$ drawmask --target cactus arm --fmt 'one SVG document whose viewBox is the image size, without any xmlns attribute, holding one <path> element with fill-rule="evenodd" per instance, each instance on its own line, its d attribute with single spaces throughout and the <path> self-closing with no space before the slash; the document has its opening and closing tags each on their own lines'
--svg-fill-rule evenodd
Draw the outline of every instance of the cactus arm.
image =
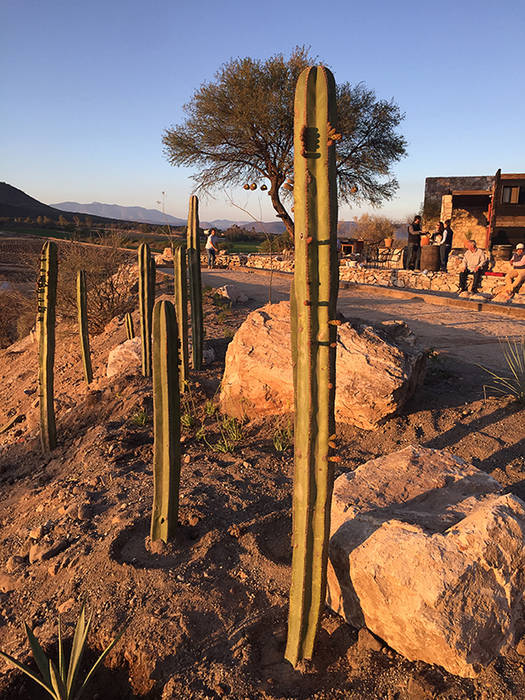
<svg viewBox="0 0 525 700">
<path fill-rule="evenodd" d="M 130 312 L 127 312 L 125 318 L 126 332 L 127 340 L 132 340 L 135 336 L 135 334 L 133 320 L 132 316 Z"/>
<path fill-rule="evenodd" d="M 335 319 L 338 287 L 337 252 L 336 248 L 337 210 L 335 151 L 329 132 L 336 120 L 335 101 L 335 84 L 332 74 L 323 66 L 304 69 L 298 80 L 295 102 L 294 153 L 295 269 L 292 291 L 292 361 L 294 365 L 295 425 L 295 454 L 293 508 L 293 550 L 287 647 L 284 656 L 295 666 L 301 660 L 311 658 L 325 596 L 333 470 L 329 453 L 329 442 L 335 431 L 334 417 L 336 328 L 330 321 Z"/>
<path fill-rule="evenodd" d="M 139 304 L 141 327 L 142 367 L 142 372 L 145 377 L 151 377 L 151 332 L 154 292 L 154 278 L 152 283 L 152 272 L 154 277 L 154 261 L 152 261 L 149 245 L 143 242 L 139 247 L 138 253 L 139 265 Z"/>
<path fill-rule="evenodd" d="M 179 335 L 179 374 L 180 390 L 183 394 L 189 375 L 188 336 L 187 297 L 187 278 L 186 249 L 184 244 L 175 248 L 173 253 L 174 269 L 174 295 L 175 305 Z"/>
<path fill-rule="evenodd" d="M 93 378 L 88 327 L 87 304 L 86 273 L 83 269 L 77 272 L 77 299 L 78 321 L 81 349 L 84 372 L 86 383 L 90 384 Z"/>
<path fill-rule="evenodd" d="M 198 198 L 193 194 L 190 199 L 187 233 L 187 249 L 189 272 L 192 333 L 192 363 L 193 369 L 200 370 L 202 366 L 203 352 L 203 322 L 200 259 L 199 226 L 198 203 Z"/>
<path fill-rule="evenodd" d="M 154 482 L 154 495 L 150 534 L 152 540 L 162 540 L 166 542 L 173 538 L 177 526 L 180 476 L 180 403 L 178 369 L 178 336 L 175 310 L 172 303 L 167 301 L 159 301 L 155 306 L 153 314 L 153 395 L 154 417 L 154 458 L 153 462 Z"/>
<path fill-rule="evenodd" d="M 56 446 L 56 426 L 54 406 L 54 367 L 55 345 L 56 297 L 58 266 L 56 242 L 47 241 L 43 246 L 40 261 L 40 270 L 38 282 L 38 306 L 37 321 L 39 336 L 39 392 L 41 444 L 44 452 L 52 451 Z"/>
</svg>

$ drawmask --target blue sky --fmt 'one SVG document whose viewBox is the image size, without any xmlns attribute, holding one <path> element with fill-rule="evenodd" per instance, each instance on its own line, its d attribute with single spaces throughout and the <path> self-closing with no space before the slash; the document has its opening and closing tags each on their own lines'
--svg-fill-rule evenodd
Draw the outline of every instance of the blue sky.
<svg viewBox="0 0 525 700">
<path fill-rule="evenodd" d="M 406 116 L 401 128 L 408 141 L 408 157 L 394 168 L 400 184 L 399 195 L 379 212 L 397 219 L 411 214 L 421 205 L 425 176 L 491 174 L 499 167 L 505 172 L 525 172 L 525 92 L 523 79 L 525 58 L 525 0 L 433 2 L 418 1 L 302 3 L 290 0 L 200 2 L 115 0 L 68 1 L 0 0 L 1 121 L 0 140 L 0 178 L 47 203 L 69 200 L 81 202 L 98 201 L 155 208 L 165 190 L 167 212 L 184 217 L 191 188 L 190 171 L 168 165 L 162 153 L 161 136 L 165 128 L 182 121 L 182 107 L 202 82 L 211 80 L 220 65 L 234 56 L 265 57 L 306 43 L 333 71 L 337 81 L 365 82 L 379 97 L 394 98 Z M 201 203 L 201 218 L 247 218 L 228 203 L 223 193 Z M 233 190 L 234 200 L 267 219 L 274 219 L 267 197 Z M 362 211 L 343 206 L 339 218 L 351 218 Z"/>
</svg>

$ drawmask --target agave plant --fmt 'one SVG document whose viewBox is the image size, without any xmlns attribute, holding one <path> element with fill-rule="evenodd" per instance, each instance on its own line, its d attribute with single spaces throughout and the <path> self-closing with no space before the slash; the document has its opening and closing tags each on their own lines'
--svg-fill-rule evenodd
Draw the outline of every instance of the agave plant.
<svg viewBox="0 0 525 700">
<path fill-rule="evenodd" d="M 512 395 L 519 402 L 525 404 L 525 335 L 519 340 L 514 340 L 506 338 L 504 342 L 501 342 L 502 352 L 505 362 L 505 374 L 500 374 L 480 365 L 479 366 L 492 377 L 492 384 L 485 387 L 506 395 Z"/>
<path fill-rule="evenodd" d="M 69 663 L 66 663 L 63 647 L 60 617 L 58 621 L 58 666 L 47 656 L 30 628 L 25 623 L 25 629 L 35 662 L 40 672 L 40 678 L 27 666 L 5 653 L 0 651 L 0 658 L 5 659 L 46 690 L 54 700 L 79 700 L 82 696 L 88 683 L 98 667 L 120 639 L 125 628 L 121 630 L 117 636 L 105 649 L 91 668 L 80 686 L 77 676 L 85 648 L 87 637 L 91 623 L 92 615 L 86 621 L 85 610 L 83 606 L 75 629 Z"/>
</svg>

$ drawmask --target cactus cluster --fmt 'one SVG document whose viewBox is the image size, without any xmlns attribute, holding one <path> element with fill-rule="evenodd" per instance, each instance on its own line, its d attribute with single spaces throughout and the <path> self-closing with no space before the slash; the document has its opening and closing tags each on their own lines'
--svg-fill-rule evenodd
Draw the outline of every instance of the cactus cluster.
<svg viewBox="0 0 525 700">
<path fill-rule="evenodd" d="M 295 422 L 294 430 L 295 450 L 293 505 L 293 549 L 287 646 L 284 656 L 295 666 L 299 661 L 311 658 L 325 596 L 331 496 L 333 485 L 333 462 L 338 459 L 329 453 L 334 448 L 335 428 L 334 412 L 336 340 L 337 336 L 336 306 L 338 289 L 338 272 L 336 243 L 337 213 L 336 170 L 333 126 L 336 122 L 336 102 L 334 77 L 324 66 L 306 68 L 299 77 L 295 98 L 294 142 L 295 269 L 291 300 L 292 351 L 294 384 Z"/>
<path fill-rule="evenodd" d="M 173 538 L 177 526 L 180 476 L 180 405 L 178 359 L 179 359 L 177 321 L 173 304 L 168 301 L 160 301 L 155 304 L 153 315 L 153 397 L 154 419 L 154 457 L 153 461 L 154 483 L 154 494 L 150 534 L 152 541 L 159 540 L 166 542 Z"/>
<path fill-rule="evenodd" d="M 199 371 L 202 367 L 203 355 L 203 333 L 202 289 L 201 282 L 200 257 L 199 228 L 198 199 L 194 194 L 190 199 L 187 232 L 187 251 L 189 272 L 192 336 L 192 368 Z"/>
<path fill-rule="evenodd" d="M 90 384 L 93 378 L 88 328 L 87 304 L 86 273 L 83 269 L 77 272 L 77 299 L 78 321 L 82 358 L 85 378 L 87 384 Z"/>
<path fill-rule="evenodd" d="M 44 452 L 52 451 L 56 446 L 56 427 L 54 405 L 54 371 L 56 303 L 58 269 L 57 244 L 47 240 L 43 246 L 40 259 L 40 270 L 37 285 L 38 308 L 37 317 L 37 326 L 39 342 L 39 392 L 41 445 Z"/>
<path fill-rule="evenodd" d="M 142 372 L 145 377 L 150 377 L 152 370 L 151 350 L 152 344 L 151 336 L 152 334 L 152 318 L 155 295 L 155 262 L 151 255 L 150 248 L 147 243 L 142 243 L 139 247 L 138 251 L 139 271 L 139 305 L 141 325 L 142 367 Z"/>
<path fill-rule="evenodd" d="M 184 392 L 188 380 L 189 370 L 188 341 L 187 294 L 187 276 L 186 253 L 186 247 L 182 245 L 177 247 L 173 251 L 174 273 L 174 298 L 179 337 L 179 380 L 181 393 Z"/>
</svg>

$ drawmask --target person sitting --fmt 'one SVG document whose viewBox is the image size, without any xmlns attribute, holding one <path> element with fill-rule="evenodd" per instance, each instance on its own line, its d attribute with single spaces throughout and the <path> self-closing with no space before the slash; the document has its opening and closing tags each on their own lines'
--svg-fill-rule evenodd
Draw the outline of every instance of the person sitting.
<svg viewBox="0 0 525 700">
<path fill-rule="evenodd" d="M 463 257 L 463 263 L 459 278 L 459 293 L 467 292 L 467 279 L 469 274 L 473 274 L 472 288 L 471 290 L 473 294 L 478 293 L 482 276 L 488 264 L 488 260 L 484 250 L 478 248 L 475 240 L 466 240 L 466 251 Z"/>
<path fill-rule="evenodd" d="M 440 271 L 445 272 L 447 271 L 448 260 L 452 245 L 453 234 L 453 230 L 451 228 L 451 219 L 446 219 L 444 229 L 442 235 L 440 246 Z"/>
<path fill-rule="evenodd" d="M 406 256 L 405 265 L 405 269 L 419 269 L 420 265 L 421 235 L 421 216 L 416 215 L 413 220 L 412 224 L 408 225 L 408 236 Z"/>
<path fill-rule="evenodd" d="M 511 297 L 525 281 L 525 247 L 523 243 L 519 243 L 516 247 L 509 264 L 509 269 L 505 277 L 505 292 Z"/>
</svg>

